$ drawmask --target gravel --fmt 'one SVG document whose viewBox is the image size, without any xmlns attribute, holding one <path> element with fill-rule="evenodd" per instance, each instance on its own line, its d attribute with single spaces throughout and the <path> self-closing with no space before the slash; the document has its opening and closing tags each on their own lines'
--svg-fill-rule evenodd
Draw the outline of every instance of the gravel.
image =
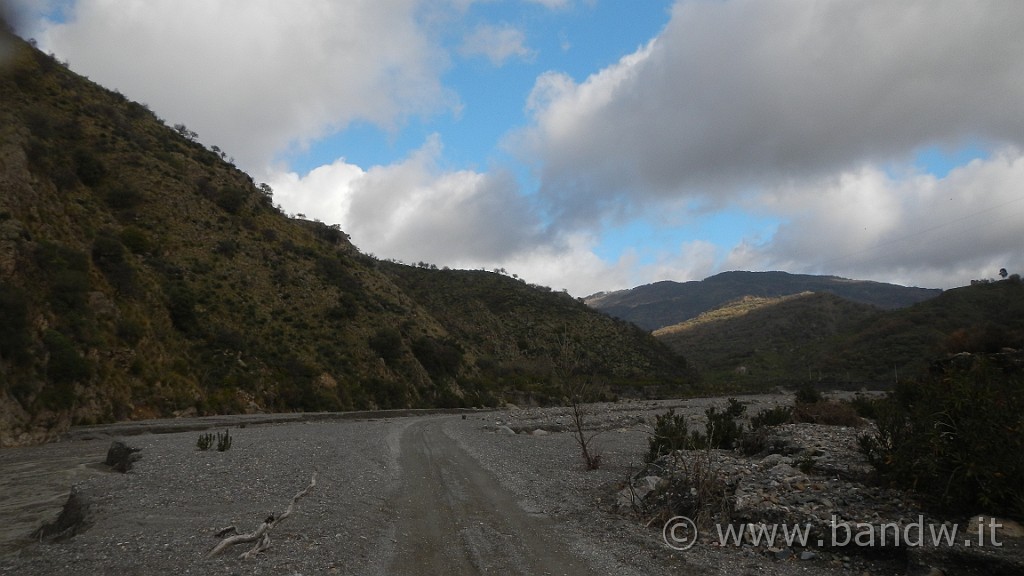
<svg viewBox="0 0 1024 576">
<path fill-rule="evenodd" d="M 568 409 L 513 409 L 481 413 L 268 424 L 230 428 L 234 443 L 227 452 L 197 450 L 197 431 L 123 437 L 129 445 L 140 449 L 142 457 L 127 474 L 110 473 L 91 463 L 101 461 L 110 439 L 77 440 L 44 446 L 0 451 L 0 483 L 6 499 L 0 510 L 7 517 L 30 519 L 0 535 L 0 574 L 160 574 L 386 574 L 403 536 L 396 520 L 404 478 L 398 465 L 404 431 L 415 423 L 427 421 L 469 454 L 528 515 L 539 517 L 558 527 L 558 537 L 597 574 L 836 574 L 891 573 L 886 566 L 832 561 L 827 556 L 797 553 L 781 561 L 753 549 L 700 545 L 681 553 L 663 544 L 660 525 L 645 526 L 637 517 L 612 511 L 616 495 L 629 478 L 640 470 L 654 416 L 672 406 L 697 420 L 708 405 L 724 405 L 724 399 L 699 399 L 686 401 L 626 402 L 588 406 L 587 424 L 599 436 L 592 442 L 602 457 L 600 470 L 586 471 L 571 431 Z M 11 542 L 12 534 L 28 535 L 27 522 L 37 522 L 43 502 L 32 502 L 31 493 L 46 501 L 51 521 L 60 509 L 38 486 L 61 486 L 64 499 L 72 482 L 93 501 L 90 527 L 72 538 L 52 543 Z M 317 486 L 297 504 L 294 513 L 271 532 L 271 548 L 254 559 L 240 560 L 243 544 L 216 558 L 204 558 L 219 540 L 213 535 L 229 524 L 249 533 L 268 515 L 281 513 L 297 491 L 307 486 L 314 470 L 318 471 Z M 791 400 L 783 395 L 743 396 L 749 413 Z M 499 434 L 501 426 L 519 433 Z"/>
</svg>

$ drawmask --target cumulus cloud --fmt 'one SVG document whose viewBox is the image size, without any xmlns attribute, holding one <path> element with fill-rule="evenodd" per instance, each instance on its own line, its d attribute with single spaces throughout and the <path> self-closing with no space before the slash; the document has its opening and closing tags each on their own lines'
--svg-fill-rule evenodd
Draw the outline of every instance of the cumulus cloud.
<svg viewBox="0 0 1024 576">
<path fill-rule="evenodd" d="M 526 46 L 525 34 L 519 29 L 507 24 L 497 25 L 481 24 L 464 39 L 459 52 L 465 56 L 484 56 L 495 66 L 502 66 L 511 57 L 529 58 L 533 52 Z"/>
<path fill-rule="evenodd" d="M 272 0 L 131 0 L 124 2 L 77 0 L 64 23 L 44 25 L 38 33 L 41 47 L 69 60 L 73 69 L 149 105 L 172 123 L 181 122 L 198 131 L 202 141 L 222 147 L 249 170 L 261 171 L 289 145 L 301 147 L 358 119 L 392 129 L 409 116 L 438 112 L 453 102 L 438 78 L 448 64 L 447 56 L 416 22 L 417 0 L 374 0 L 283 2 Z"/>
<path fill-rule="evenodd" d="M 666 279 L 698 279 L 725 269 L 780 269 L 948 287 L 995 269 L 1024 270 L 1015 233 L 1024 223 L 1024 201 L 1017 201 L 1024 174 L 1024 68 L 1023 3 L 938 0 L 926 3 L 849 0 L 809 4 L 801 0 L 677 1 L 665 29 L 639 49 L 580 81 L 556 70 L 537 76 L 525 107 L 530 122 L 505 142 L 534 168 L 540 190 L 519 190 L 516 178 L 500 167 L 488 171 L 449 169 L 439 137 L 392 165 L 358 166 L 342 158 L 299 176 L 271 163 L 290 147 L 300 148 L 357 121 L 397 131 L 411 116 L 427 116 L 458 108 L 457 97 L 440 82 L 451 62 L 447 48 L 500 65 L 514 58 L 533 58 L 522 29 L 485 23 L 469 33 L 458 48 L 449 44 L 475 0 L 311 0 L 288 3 L 271 0 L 75 0 L 13 0 L 23 14 L 62 13 L 66 22 L 32 25 L 41 47 L 69 61 L 73 69 L 150 106 L 171 123 L 183 122 L 275 188 L 275 197 L 287 210 L 341 225 L 359 247 L 382 257 L 466 267 L 503 267 L 530 280 L 580 295 Z M 749 236 L 731 247 L 697 237 L 673 247 L 638 247 L 610 257 L 597 256 L 605 232 L 628 219 L 668 227 L 721 211 L 751 211 L 780 223 L 772 236 Z M 983 149 L 988 156 L 941 177 L 905 171 L 915 152 L 927 146 L 959 147 L 966 142 Z M 572 0 L 524 0 L 560 10 Z"/>
<path fill-rule="evenodd" d="M 927 286 L 948 287 L 966 284 L 970 279 L 992 277 L 1000 267 L 1024 271 L 1024 256 L 1020 249 L 1020 231 L 1024 216 L 1024 198 L 1020 193 L 1020 184 L 1024 179 L 1024 155 L 1019 148 L 1004 148 L 987 160 L 976 160 L 940 178 L 924 173 L 897 178 L 871 165 L 805 184 L 780 187 L 760 198 L 761 208 L 787 218 L 773 238 L 762 244 L 743 243 L 733 249 L 726 266 L 738 268 L 778 269 L 816 273 L 840 274 L 855 278 L 878 278 Z"/>
<path fill-rule="evenodd" d="M 502 262 L 531 246 L 544 243 L 543 232 L 528 200 L 520 195 L 514 177 L 505 172 L 444 171 L 437 165 L 443 148 L 440 139 L 434 136 L 420 149 L 401 162 L 385 166 L 376 166 L 364 171 L 343 161 L 316 169 L 303 178 L 293 173 L 278 174 L 270 180 L 276 196 L 288 211 L 330 215 L 321 218 L 340 225 L 360 248 L 381 256 L 411 262 L 423 261 L 440 265 L 471 267 Z"/>
<path fill-rule="evenodd" d="M 1024 4 L 947 0 L 925 4 L 851 1 L 808 4 L 799 0 L 676 3 L 666 29 L 650 44 L 579 83 L 552 72 L 538 78 L 528 106 L 534 124 L 511 141 L 538 169 L 545 195 L 567 222 L 583 223 L 601 217 L 606 204 L 698 195 L 724 202 L 749 189 L 795 180 L 809 181 L 868 163 L 908 159 L 914 150 L 928 144 L 958 144 L 970 139 L 991 143 L 1021 142 L 1024 125 L 1024 46 L 1017 24 L 1024 20 Z"/>
</svg>

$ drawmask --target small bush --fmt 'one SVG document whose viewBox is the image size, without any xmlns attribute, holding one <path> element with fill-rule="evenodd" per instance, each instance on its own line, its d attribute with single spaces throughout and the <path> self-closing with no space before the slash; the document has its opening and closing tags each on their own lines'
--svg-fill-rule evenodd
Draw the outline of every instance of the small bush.
<svg viewBox="0 0 1024 576">
<path fill-rule="evenodd" d="M 92 248 L 92 259 L 94 263 L 104 274 L 110 284 L 119 294 L 130 295 L 135 292 L 136 275 L 135 271 L 125 256 L 125 249 L 118 236 L 109 230 L 105 230 L 100 232 L 94 240 Z"/>
<path fill-rule="evenodd" d="M 402 336 L 398 329 L 391 327 L 382 328 L 368 340 L 369 346 L 378 356 L 386 361 L 391 361 L 400 357 L 403 349 L 402 342 Z"/>
<path fill-rule="evenodd" d="M 105 200 L 108 206 L 115 210 L 130 210 L 137 207 L 144 202 L 145 198 L 144 194 L 138 190 L 128 185 L 123 184 L 119 184 L 110 187 L 105 194 Z"/>
<path fill-rule="evenodd" d="M 649 449 L 644 461 L 649 462 L 656 461 L 660 457 L 673 451 L 688 448 L 689 432 L 685 416 L 680 414 L 676 414 L 674 409 L 669 409 L 666 413 L 656 416 L 653 435 L 649 439 Z"/>
<path fill-rule="evenodd" d="M 202 451 L 206 451 L 210 449 L 213 445 L 215 437 L 212 433 L 205 433 L 200 435 L 197 441 L 197 448 Z"/>
<path fill-rule="evenodd" d="M 153 251 L 153 246 L 147 234 L 142 230 L 138 228 L 129 226 L 123 229 L 120 234 L 120 240 L 124 247 L 134 254 L 142 255 Z"/>
<path fill-rule="evenodd" d="M 232 444 L 232 439 L 229 430 L 226 429 L 223 434 L 219 433 L 217 435 L 217 450 L 221 452 L 226 451 L 230 449 Z"/>
<path fill-rule="evenodd" d="M 81 182 L 87 186 L 93 187 L 101 183 L 107 173 L 105 166 L 92 153 L 87 150 L 80 149 L 75 154 L 76 175 Z"/>
<path fill-rule="evenodd" d="M 669 518 L 682 515 L 692 519 L 699 528 L 709 528 L 712 520 L 725 521 L 730 511 L 729 488 L 718 464 L 715 452 L 709 448 L 690 452 L 683 456 L 676 458 L 674 471 L 668 477 L 669 485 L 659 499 L 665 508 L 664 517 Z"/>
<path fill-rule="evenodd" d="M 755 430 L 765 427 L 774 426 L 791 423 L 793 419 L 793 407 L 787 406 L 778 406 L 773 408 L 763 409 L 751 418 L 750 424 L 752 429 Z"/>
<path fill-rule="evenodd" d="M 860 417 L 873 420 L 877 419 L 879 415 L 879 407 L 885 400 L 880 397 L 871 397 L 860 394 L 856 394 L 854 398 L 844 403 L 849 404 Z"/>
<path fill-rule="evenodd" d="M 223 210 L 231 214 L 237 214 L 244 205 L 249 195 L 248 191 L 238 188 L 223 188 L 217 194 L 215 198 L 215 203 Z"/>
<path fill-rule="evenodd" d="M 19 288 L 12 285 L 0 283 L 0 325 L 4 326 L 4 330 L 0 330 L 0 357 L 21 363 L 28 360 L 28 348 L 31 342 L 30 325 L 28 314 L 28 298 L 25 292 Z"/>
<path fill-rule="evenodd" d="M 820 391 L 808 384 L 798 389 L 795 394 L 795 402 L 798 404 L 815 404 L 822 401 L 823 397 Z"/>
<path fill-rule="evenodd" d="M 144 323 L 135 318 L 123 317 L 117 321 L 116 330 L 116 334 L 118 338 L 127 344 L 134 346 L 142 340 L 146 330 Z"/>
<path fill-rule="evenodd" d="M 438 379 L 456 376 L 463 362 L 463 351 L 458 342 L 450 338 L 442 340 L 424 336 L 411 341 L 411 349 L 413 354 L 432 379 Z"/>
<path fill-rule="evenodd" d="M 732 449 L 738 445 L 743 435 L 743 424 L 739 421 L 743 416 L 747 407 L 734 398 L 729 398 L 727 407 L 720 413 L 717 408 L 713 406 L 704 411 L 706 418 L 705 433 L 695 432 L 691 435 L 692 442 L 695 448 L 703 448 L 708 447 L 713 448 Z"/>
<path fill-rule="evenodd" d="M 40 401 L 45 408 L 56 410 L 70 409 L 75 403 L 76 397 L 74 384 L 89 379 L 92 373 L 92 366 L 90 362 L 81 356 L 72 343 L 66 336 L 54 330 L 48 330 L 44 335 L 43 339 L 49 356 L 46 368 L 47 383 L 40 394 Z"/>
<path fill-rule="evenodd" d="M 232 239 L 225 239 L 217 242 L 213 252 L 231 259 L 236 255 L 239 249 L 239 245 L 238 242 Z"/>
</svg>

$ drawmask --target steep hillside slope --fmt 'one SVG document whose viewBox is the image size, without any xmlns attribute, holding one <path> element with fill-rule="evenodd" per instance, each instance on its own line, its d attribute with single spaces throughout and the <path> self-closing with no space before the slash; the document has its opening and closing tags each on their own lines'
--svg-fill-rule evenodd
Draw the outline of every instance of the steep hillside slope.
<svg viewBox="0 0 1024 576">
<path fill-rule="evenodd" d="M 0 68 L 0 326 L 0 446 L 50 439 L 71 424 L 179 414 L 493 404 L 517 392 L 503 386 L 554 381 L 551 371 L 536 363 L 524 365 L 517 379 L 504 378 L 502 362 L 484 363 L 493 317 L 475 323 L 470 310 L 454 325 L 434 306 L 422 306 L 416 299 L 432 292 L 426 285 L 414 296 L 396 283 L 401 269 L 360 253 L 337 226 L 287 218 L 273 202 L 273 191 L 232 166 L 223 151 L 203 148 L 185 126 L 169 127 L 144 106 L 85 80 L 17 39 L 14 57 Z M 598 314 L 579 306 L 559 327 L 502 327 L 507 338 L 525 344 L 533 358 L 556 357 L 552 334 L 588 334 Z M 677 360 L 656 342 L 634 337 L 628 326 L 617 326 L 624 357 L 654 357 L 648 374 L 637 363 L 623 368 L 608 360 L 600 370 L 653 378 L 677 372 Z M 527 289 L 517 294 L 544 318 L 553 301 L 543 290 Z M 454 274 L 445 288 L 481 278 Z"/>
<path fill-rule="evenodd" d="M 849 373 L 851 377 L 892 383 L 897 378 L 914 376 L 940 357 L 961 352 L 994 353 L 1005 347 L 1024 349 L 1024 285 L 1015 274 L 1009 279 L 997 282 L 975 284 L 945 291 L 938 297 L 904 309 L 888 312 L 860 322 L 852 329 L 822 343 L 818 354 L 821 373 L 838 377 Z"/>
<path fill-rule="evenodd" d="M 685 355 L 706 382 L 717 387 L 756 390 L 796 380 L 806 381 L 811 367 L 817 363 L 822 342 L 851 330 L 862 322 L 880 315 L 880 310 L 871 306 L 853 302 L 828 293 L 818 294 L 807 292 L 800 294 L 770 298 L 747 296 L 685 322 L 655 330 L 653 335 L 673 349 Z"/>
<path fill-rule="evenodd" d="M 917 377 L 937 359 L 961 352 L 998 352 L 1005 347 L 1024 348 L 1024 287 L 1016 275 L 1007 280 L 947 290 L 937 297 L 903 309 L 886 311 L 842 299 L 830 294 L 805 294 L 776 298 L 745 297 L 686 322 L 654 331 L 654 335 L 678 352 L 685 355 L 707 384 L 718 388 L 761 389 L 775 385 L 794 385 L 809 382 L 846 386 L 890 386 L 899 378 Z"/>
<path fill-rule="evenodd" d="M 692 379 L 691 371 L 682 356 L 674 354 L 649 334 L 630 324 L 593 311 L 581 302 L 567 295 L 492 272 L 468 270 L 437 270 L 381 263 L 383 268 L 393 275 L 395 282 L 443 324 L 452 336 L 464 342 L 468 352 L 480 365 L 490 367 L 507 386 L 541 396 L 559 394 L 548 385 L 551 379 L 536 380 L 537 374 L 569 369 L 599 386 L 614 390 L 661 394 L 676 393 Z"/>
<path fill-rule="evenodd" d="M 722 273 L 702 280 L 682 283 L 664 281 L 627 290 L 592 295 L 586 299 L 587 304 L 610 315 L 630 321 L 647 330 L 653 330 L 685 321 L 744 296 L 768 298 L 798 294 L 804 292 L 831 293 L 849 300 L 885 309 L 894 309 L 908 306 L 937 296 L 942 290 L 904 287 L 896 285 L 867 281 L 852 280 L 830 276 L 801 275 L 782 272 L 751 272 L 736 271 Z"/>
</svg>

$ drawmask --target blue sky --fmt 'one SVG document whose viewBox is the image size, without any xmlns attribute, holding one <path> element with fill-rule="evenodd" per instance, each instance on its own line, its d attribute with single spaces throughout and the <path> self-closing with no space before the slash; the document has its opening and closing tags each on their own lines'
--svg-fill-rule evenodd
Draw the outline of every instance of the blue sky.
<svg viewBox="0 0 1024 576">
<path fill-rule="evenodd" d="M 147 105 L 169 123 L 186 123 L 206 145 L 219 145 L 258 181 L 270 183 L 283 210 L 343 226 L 359 248 L 378 257 L 468 268 L 503 268 L 531 281 L 582 296 L 666 279 L 686 281 L 733 269 L 815 273 L 946 288 L 1024 268 L 1021 246 L 1024 210 L 1024 39 L 1016 25 L 1024 20 L 1024 3 L 966 0 L 915 2 L 704 0 L 298 0 L 286 3 L 269 0 L 9 0 L 19 31 L 84 75 Z"/>
</svg>

